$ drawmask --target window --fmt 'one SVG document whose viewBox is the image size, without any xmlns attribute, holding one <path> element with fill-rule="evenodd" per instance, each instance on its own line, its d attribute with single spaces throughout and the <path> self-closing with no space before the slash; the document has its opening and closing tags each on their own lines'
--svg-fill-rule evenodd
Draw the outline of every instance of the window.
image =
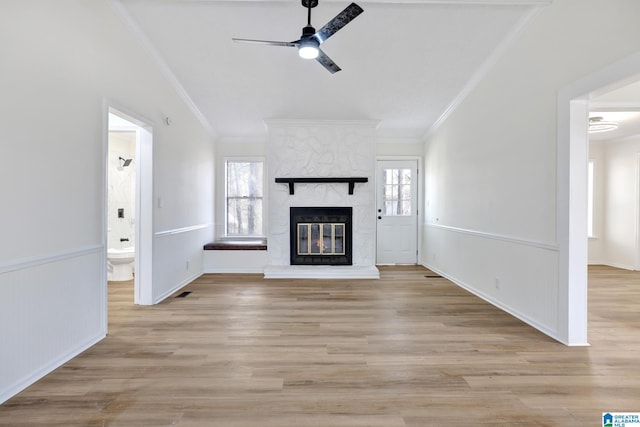
<svg viewBox="0 0 640 427">
<path fill-rule="evenodd" d="M 588 162 L 588 202 L 587 213 L 588 237 L 594 237 L 594 170 L 595 168 L 593 159 Z"/>
<path fill-rule="evenodd" d="M 263 160 L 226 160 L 226 235 L 231 237 L 258 236 L 264 236 L 263 226 L 264 164 Z"/>
</svg>

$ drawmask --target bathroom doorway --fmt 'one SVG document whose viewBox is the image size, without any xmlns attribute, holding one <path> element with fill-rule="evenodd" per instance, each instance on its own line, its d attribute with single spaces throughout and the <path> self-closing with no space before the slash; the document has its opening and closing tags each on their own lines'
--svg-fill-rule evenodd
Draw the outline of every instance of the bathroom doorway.
<svg viewBox="0 0 640 427">
<path fill-rule="evenodd" d="M 152 173 L 152 129 L 145 122 L 110 106 L 108 113 L 106 164 L 107 173 L 105 227 L 106 261 L 107 281 L 133 281 L 135 304 L 148 305 L 153 304 L 151 279 L 152 219 L 151 215 Z"/>
</svg>

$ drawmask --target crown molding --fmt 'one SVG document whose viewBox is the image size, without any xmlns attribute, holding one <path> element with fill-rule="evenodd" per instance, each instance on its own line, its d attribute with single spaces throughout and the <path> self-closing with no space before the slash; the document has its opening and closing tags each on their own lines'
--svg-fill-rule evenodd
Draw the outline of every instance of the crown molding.
<svg viewBox="0 0 640 427">
<path fill-rule="evenodd" d="M 218 136 L 214 129 L 196 105 L 163 58 L 140 28 L 138 24 L 128 12 L 120 0 L 107 0 L 107 2 L 121 19 L 135 39 L 140 43 L 143 48 L 150 56 L 169 83 L 176 91 L 179 96 L 185 103 L 208 133 L 213 137 Z"/>
<path fill-rule="evenodd" d="M 516 24 L 510 32 L 494 50 L 472 76 L 459 93 L 427 131 L 423 138 L 425 140 L 432 136 L 446 120 L 478 85 L 481 81 L 502 57 L 533 19 L 543 9 L 540 7 L 532 7 Z M 549 4 L 552 2 L 548 1 L 542 3 Z"/>
</svg>

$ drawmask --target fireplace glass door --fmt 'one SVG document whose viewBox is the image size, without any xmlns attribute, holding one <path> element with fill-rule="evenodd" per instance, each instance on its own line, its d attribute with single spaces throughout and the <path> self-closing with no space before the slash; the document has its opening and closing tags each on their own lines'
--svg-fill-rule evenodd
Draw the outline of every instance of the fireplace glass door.
<svg viewBox="0 0 640 427">
<path fill-rule="evenodd" d="M 298 238 L 297 251 L 298 255 L 345 255 L 345 223 L 298 223 Z"/>
</svg>

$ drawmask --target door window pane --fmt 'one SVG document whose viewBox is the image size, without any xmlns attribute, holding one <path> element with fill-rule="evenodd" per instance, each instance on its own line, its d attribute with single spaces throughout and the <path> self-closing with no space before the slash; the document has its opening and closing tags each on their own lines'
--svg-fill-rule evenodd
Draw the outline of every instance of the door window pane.
<svg viewBox="0 0 640 427">
<path fill-rule="evenodd" d="M 407 216 L 412 214 L 411 185 L 412 176 L 411 175 L 411 169 L 384 169 L 382 173 L 383 187 L 383 214 L 387 216 Z"/>
</svg>

